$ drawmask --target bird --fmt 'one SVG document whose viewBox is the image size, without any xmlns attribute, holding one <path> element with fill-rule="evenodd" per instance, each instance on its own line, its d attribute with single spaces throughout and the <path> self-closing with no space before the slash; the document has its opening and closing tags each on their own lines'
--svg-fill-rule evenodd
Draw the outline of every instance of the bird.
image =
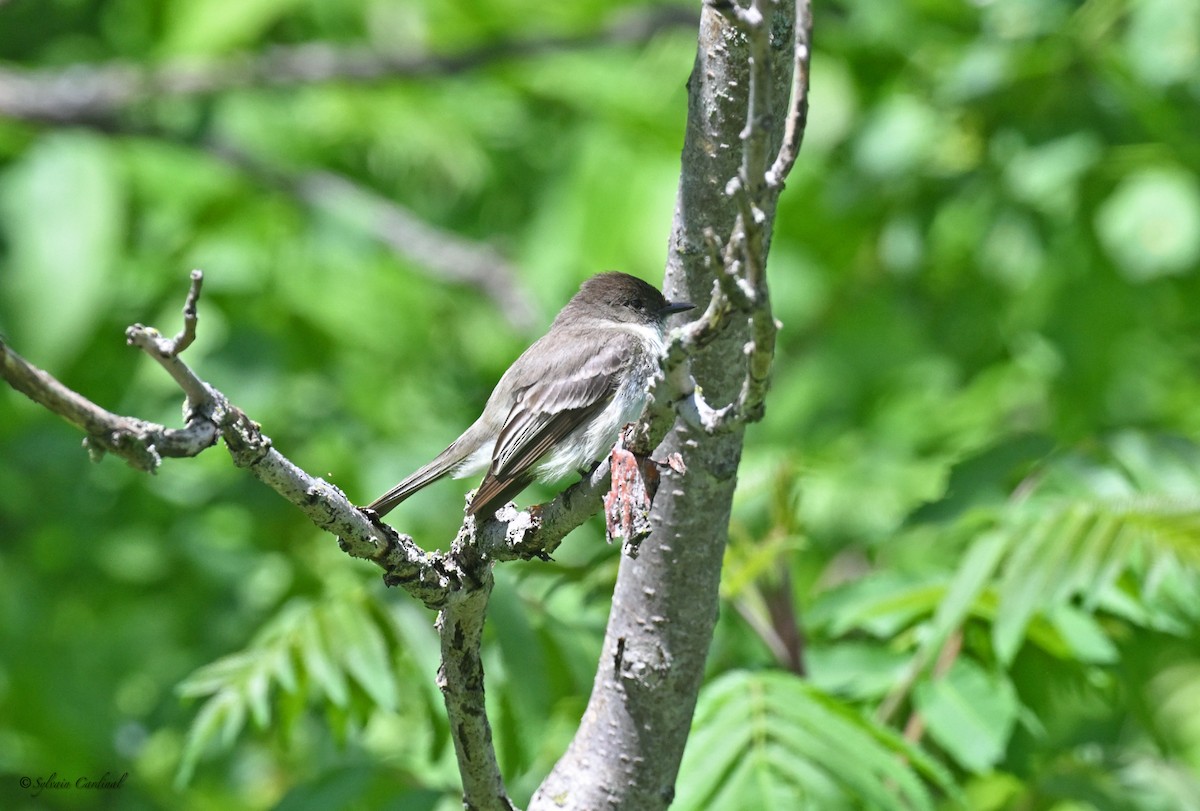
<svg viewBox="0 0 1200 811">
<path fill-rule="evenodd" d="M 553 482 L 592 465 L 614 445 L 622 426 L 638 419 L 646 404 L 648 387 L 665 351 L 667 318 L 695 307 L 687 301 L 668 301 L 655 286 L 624 272 L 609 271 L 589 277 L 554 319 L 547 333 L 522 353 L 501 377 L 477 420 L 430 462 L 408 476 L 365 507 L 381 517 L 416 492 L 447 475 L 459 478 L 487 470 L 467 507 L 468 515 L 489 517 L 535 480 Z"/>
</svg>

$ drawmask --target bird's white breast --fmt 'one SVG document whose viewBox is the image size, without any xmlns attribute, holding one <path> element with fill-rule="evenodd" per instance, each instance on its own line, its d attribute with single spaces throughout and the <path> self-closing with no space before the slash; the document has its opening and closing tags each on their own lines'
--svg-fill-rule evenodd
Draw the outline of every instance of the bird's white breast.
<svg viewBox="0 0 1200 811">
<path fill-rule="evenodd" d="M 555 447 L 538 466 L 538 478 L 548 481 L 563 478 L 575 471 L 585 469 L 611 449 L 623 427 L 639 418 L 647 402 L 647 388 L 665 350 L 665 342 L 660 330 L 650 325 L 623 324 L 610 328 L 634 332 L 641 339 L 645 351 L 637 361 L 632 364 L 610 403 L 589 423 L 579 428 Z"/>
</svg>

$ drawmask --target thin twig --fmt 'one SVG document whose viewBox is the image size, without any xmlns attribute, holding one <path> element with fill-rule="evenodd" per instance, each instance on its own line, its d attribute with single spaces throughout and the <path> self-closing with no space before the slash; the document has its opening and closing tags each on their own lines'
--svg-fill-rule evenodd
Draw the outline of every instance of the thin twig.
<svg viewBox="0 0 1200 811">
<path fill-rule="evenodd" d="M 170 355 L 177 355 L 191 346 L 195 339 L 198 319 L 198 311 L 197 306 L 203 282 L 203 271 L 194 268 L 190 273 L 191 285 L 183 308 L 184 326 L 171 342 L 170 349 Z"/>
<path fill-rule="evenodd" d="M 748 40 L 750 62 L 749 85 L 747 97 L 746 125 L 740 134 L 743 144 L 740 184 L 747 196 L 738 200 L 745 220 L 744 225 L 748 227 L 758 219 L 748 208 L 761 198 L 765 177 L 767 147 L 771 134 L 769 95 L 771 81 L 769 52 L 770 48 L 770 0 L 754 0 L 746 10 L 734 5 L 735 15 Z"/>
<path fill-rule="evenodd" d="M 936 682 L 945 677 L 961 652 L 963 640 L 963 636 L 961 626 L 950 635 L 935 662 L 931 676 L 931 681 Z M 905 723 L 903 734 L 905 739 L 914 744 L 919 742 L 924 733 L 925 727 L 924 719 L 920 712 L 914 709 Z"/>
<path fill-rule="evenodd" d="M 191 284 L 184 308 L 184 324 L 181 332 L 172 339 L 168 339 L 152 327 L 135 324 L 126 329 L 127 343 L 142 349 L 168 372 L 187 396 L 187 408 L 189 412 L 199 409 L 211 409 L 213 396 L 207 385 L 179 358 L 179 354 L 194 342 L 197 319 L 197 304 L 204 276 L 201 270 L 196 269 L 191 272 Z"/>
<path fill-rule="evenodd" d="M 781 191 L 785 180 L 792 169 L 799 153 L 807 123 L 809 84 L 813 21 L 811 6 L 809 2 L 797 2 L 796 11 L 793 79 L 791 94 L 791 105 L 785 126 L 784 137 L 775 160 L 766 177 L 768 185 Z"/>
</svg>

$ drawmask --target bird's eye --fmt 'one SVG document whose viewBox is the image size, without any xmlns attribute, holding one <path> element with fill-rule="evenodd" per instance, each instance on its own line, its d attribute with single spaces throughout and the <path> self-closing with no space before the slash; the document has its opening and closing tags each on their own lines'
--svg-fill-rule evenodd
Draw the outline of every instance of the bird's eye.
<svg viewBox="0 0 1200 811">
<path fill-rule="evenodd" d="M 645 307 L 643 300 L 639 298 L 635 298 L 629 301 L 629 306 L 636 310 L 643 310 Z"/>
</svg>

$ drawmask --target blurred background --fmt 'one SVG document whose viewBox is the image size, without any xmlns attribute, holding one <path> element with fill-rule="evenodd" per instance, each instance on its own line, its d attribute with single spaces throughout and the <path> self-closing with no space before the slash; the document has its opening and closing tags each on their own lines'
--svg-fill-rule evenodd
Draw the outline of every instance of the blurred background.
<svg viewBox="0 0 1200 811">
<path fill-rule="evenodd" d="M 1193 0 L 818 0 L 809 129 L 777 220 L 769 273 L 782 330 L 766 419 L 748 432 L 709 674 L 677 787 L 677 808 L 1200 809 L 1200 84 L 1200 5 Z M 182 396 L 162 371 L 123 343 L 130 322 L 177 331 L 190 268 L 207 274 L 190 365 L 260 423 L 282 453 L 363 504 L 431 457 L 475 417 L 499 375 L 589 274 L 616 267 L 660 284 L 678 171 L 698 3 L 351 0 L 10 0 L 0 3 L 0 331 L 15 350 L 108 409 L 178 426 Z M 221 447 L 144 476 L 114 458 L 90 463 L 76 431 L 5 387 L 0 393 L 0 803 L 5 808 L 457 809 L 458 778 L 438 692 L 433 618 L 229 460 Z M 498 569 L 485 654 L 493 727 L 512 795 L 523 804 L 570 739 L 589 692 L 618 561 L 596 520 L 569 537 L 554 560 Z M 390 517 L 427 547 L 449 545 L 467 481 L 430 487 Z M 129 773 L 119 790 L 74 789 L 74 780 Z M 73 785 L 32 796 L 18 781 L 55 776 Z"/>
</svg>

